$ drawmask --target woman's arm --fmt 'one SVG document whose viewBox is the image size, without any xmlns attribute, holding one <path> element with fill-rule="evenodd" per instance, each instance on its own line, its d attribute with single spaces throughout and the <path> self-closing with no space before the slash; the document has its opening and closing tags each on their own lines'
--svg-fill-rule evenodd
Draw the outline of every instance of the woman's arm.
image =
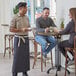
<svg viewBox="0 0 76 76">
<path fill-rule="evenodd" d="M 63 35 L 64 34 L 70 34 L 70 31 L 73 26 L 72 27 L 72 22 L 69 22 L 65 28 L 63 29 L 65 30 L 59 31 L 59 34 Z"/>
</svg>

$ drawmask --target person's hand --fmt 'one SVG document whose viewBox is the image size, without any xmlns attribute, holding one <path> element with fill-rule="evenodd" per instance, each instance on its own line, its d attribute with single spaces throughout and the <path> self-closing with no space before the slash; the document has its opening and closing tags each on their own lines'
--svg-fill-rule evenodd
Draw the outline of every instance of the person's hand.
<svg viewBox="0 0 76 76">
<path fill-rule="evenodd" d="M 21 28 L 21 32 L 25 32 L 25 28 Z"/>
<path fill-rule="evenodd" d="M 60 33 L 59 32 L 59 31 L 55 26 L 53 29 L 56 34 Z"/>
<path fill-rule="evenodd" d="M 31 31 L 31 28 L 21 28 L 21 31 L 24 32 Z"/>
<path fill-rule="evenodd" d="M 46 28 L 45 31 L 45 33 L 48 33 L 50 30 L 50 28 Z"/>
<path fill-rule="evenodd" d="M 27 27 L 28 31 L 32 31 L 32 28 L 28 28 Z"/>
</svg>

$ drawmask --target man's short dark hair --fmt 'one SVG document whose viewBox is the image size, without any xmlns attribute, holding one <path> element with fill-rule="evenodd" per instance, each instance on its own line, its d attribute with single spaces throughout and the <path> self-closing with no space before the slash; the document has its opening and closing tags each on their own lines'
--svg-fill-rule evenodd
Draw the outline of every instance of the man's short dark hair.
<svg viewBox="0 0 76 76">
<path fill-rule="evenodd" d="M 49 10 L 51 10 L 47 7 L 44 7 L 43 10 L 47 10 L 45 9 Z"/>
<path fill-rule="evenodd" d="M 17 8 L 19 9 L 21 7 L 26 7 L 27 3 L 25 2 L 20 2 L 19 4 L 18 2 Z"/>
</svg>

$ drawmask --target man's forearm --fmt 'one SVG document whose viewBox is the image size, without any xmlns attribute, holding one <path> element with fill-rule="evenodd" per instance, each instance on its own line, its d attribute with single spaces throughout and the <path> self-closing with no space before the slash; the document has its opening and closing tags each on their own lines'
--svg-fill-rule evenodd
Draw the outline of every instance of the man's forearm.
<svg viewBox="0 0 76 76">
<path fill-rule="evenodd" d="M 10 32 L 15 32 L 13 33 L 22 32 L 22 30 L 21 29 L 11 28 L 10 27 Z"/>
</svg>

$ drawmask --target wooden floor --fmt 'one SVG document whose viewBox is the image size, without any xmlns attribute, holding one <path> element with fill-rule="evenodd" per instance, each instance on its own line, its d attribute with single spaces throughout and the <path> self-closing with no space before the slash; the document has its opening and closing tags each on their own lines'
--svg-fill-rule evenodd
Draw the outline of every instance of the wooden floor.
<svg viewBox="0 0 76 76">
<path fill-rule="evenodd" d="M 51 68 L 50 61 L 47 61 L 47 67 L 44 67 L 43 73 L 42 71 L 41 73 L 40 66 L 40 60 L 38 60 L 36 65 L 34 69 L 32 69 L 33 62 L 33 58 L 30 58 L 30 71 L 28 71 L 28 75 L 31 76 L 55 76 L 56 69 L 51 70 L 49 74 L 47 74 L 47 71 L 50 66 Z M 5 58 L 3 58 L 3 54 L 0 54 L 0 76 L 12 76 L 12 71 L 11 73 L 12 69 L 12 64 L 13 56 L 9 59 L 8 55 L 7 54 Z M 64 76 L 64 69 L 60 70 L 62 71 L 58 71 L 58 76 Z M 19 73 L 18 76 L 22 76 L 22 73 Z M 71 73 L 70 76 L 74 76 L 74 73 Z M 68 76 L 68 75 L 67 74 L 67 76 Z"/>
</svg>

